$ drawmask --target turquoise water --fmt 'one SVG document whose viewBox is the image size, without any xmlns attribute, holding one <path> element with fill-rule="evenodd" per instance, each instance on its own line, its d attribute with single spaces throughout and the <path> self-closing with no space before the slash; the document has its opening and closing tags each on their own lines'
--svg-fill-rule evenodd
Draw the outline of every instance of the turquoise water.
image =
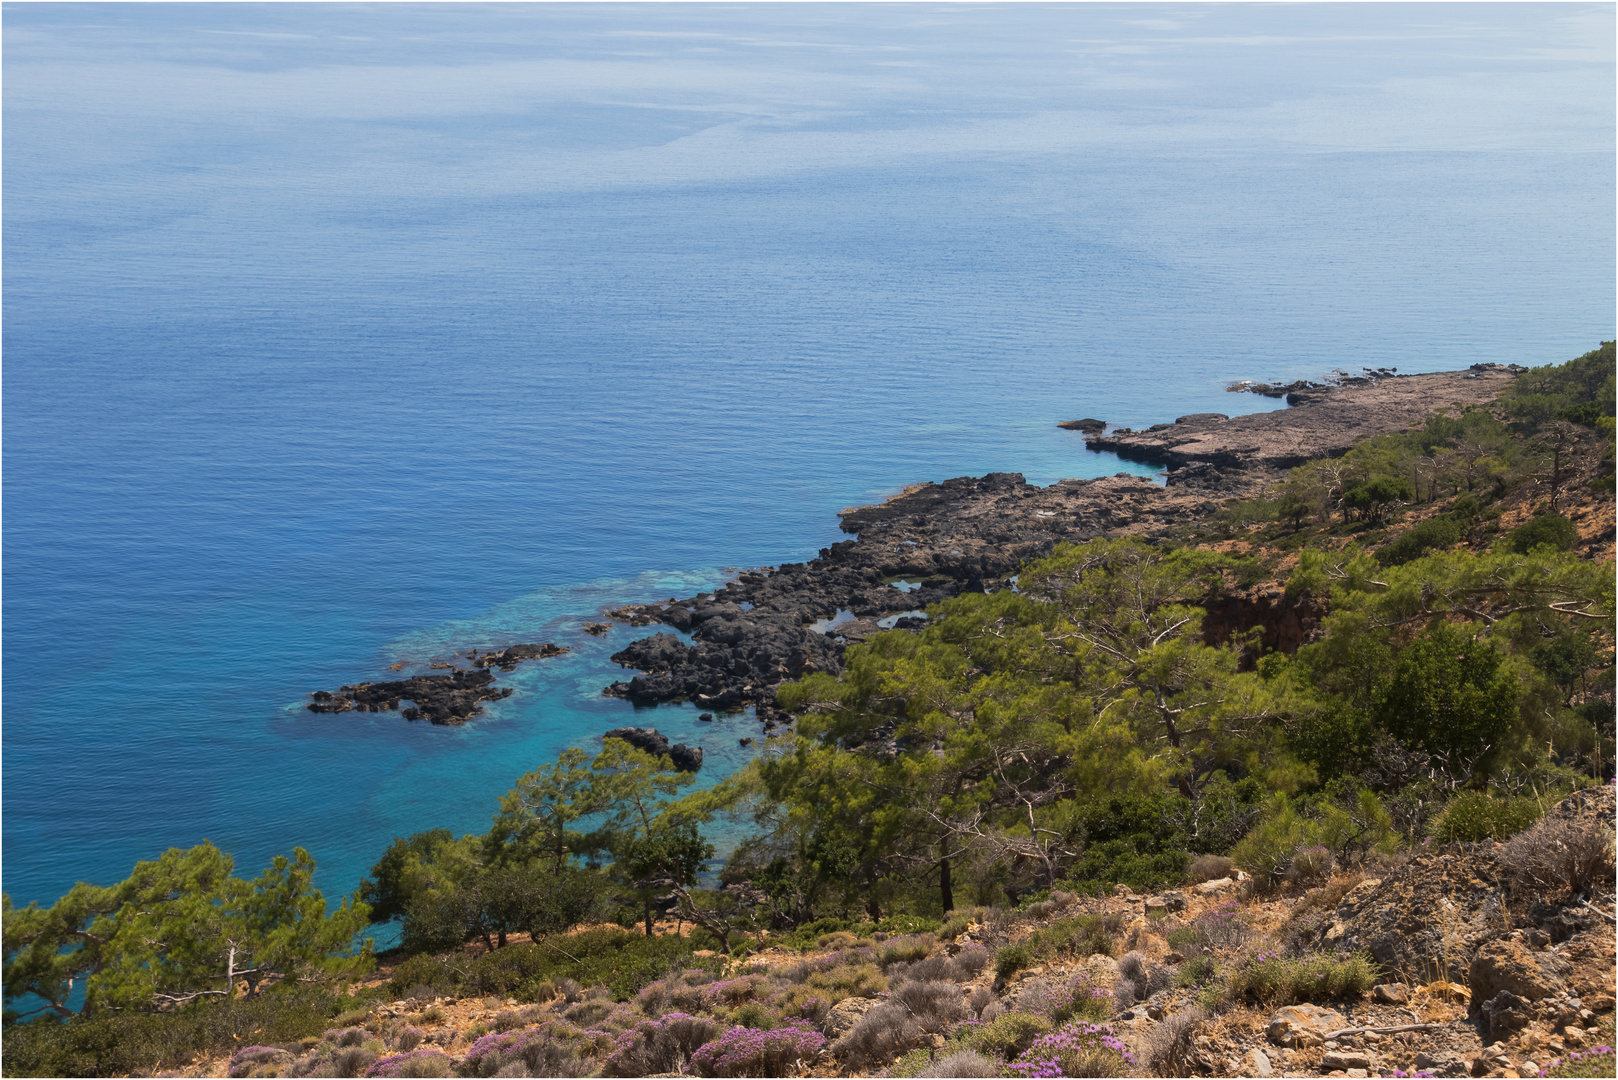
<svg viewBox="0 0 1618 1080">
<path fill-rule="evenodd" d="M 930 7 L 23 5 L 4 8 L 4 887 L 16 900 L 51 900 L 76 880 L 110 881 L 167 847 L 213 839 L 250 872 L 295 844 L 312 850 L 328 891 L 350 890 L 391 837 L 435 826 L 479 830 L 514 777 L 622 723 L 650 724 L 709 751 L 709 779 L 742 762 L 746 719 L 701 724 L 690 707 L 639 710 L 598 693 L 621 672 L 606 657 L 643 631 L 577 632 L 607 604 L 695 593 L 734 568 L 806 559 L 837 538 L 835 512 L 917 481 L 1011 469 L 1036 482 L 1133 470 L 1053 425 L 1083 415 L 1137 427 L 1191 412 L 1275 407 L 1222 389 L 1232 378 L 1287 379 L 1370 365 L 1434 371 L 1479 362 L 1559 363 L 1614 335 L 1612 7 Z M 304 695 L 460 649 L 542 639 L 577 649 L 509 676 L 518 692 L 461 729 L 411 725 L 392 714 L 312 716 Z"/>
</svg>

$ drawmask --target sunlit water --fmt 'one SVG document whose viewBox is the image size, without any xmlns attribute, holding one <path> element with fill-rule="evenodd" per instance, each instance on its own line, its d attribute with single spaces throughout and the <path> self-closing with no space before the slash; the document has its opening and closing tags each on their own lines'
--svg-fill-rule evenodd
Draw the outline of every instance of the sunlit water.
<svg viewBox="0 0 1618 1080">
<path fill-rule="evenodd" d="M 599 691 L 623 673 L 606 658 L 645 630 L 585 636 L 578 625 L 610 603 L 691 595 L 737 567 L 806 559 L 837 538 L 835 512 L 923 480 L 1014 469 L 1037 483 L 1140 469 L 1091 452 L 1055 422 L 1088 415 L 1135 427 L 1194 411 L 1274 408 L 1223 385 L 1390 364 L 1406 371 L 1567 360 L 1613 334 L 1612 7 L 740 7 L 25 6 L 5 8 L 4 887 L 16 900 L 51 900 L 77 879 L 110 882 L 167 847 L 213 839 L 251 873 L 295 844 L 312 850 L 328 891 L 351 890 L 391 837 L 435 826 L 479 831 L 514 777 L 623 723 L 651 724 L 708 752 L 707 781 L 745 761 L 746 717 L 702 723 L 690 706 L 638 710 Z M 576 651 L 505 677 L 518 692 L 463 728 L 435 728 L 388 714 L 313 716 L 307 692 L 386 674 L 384 665 L 517 641 L 556 641 Z"/>
</svg>

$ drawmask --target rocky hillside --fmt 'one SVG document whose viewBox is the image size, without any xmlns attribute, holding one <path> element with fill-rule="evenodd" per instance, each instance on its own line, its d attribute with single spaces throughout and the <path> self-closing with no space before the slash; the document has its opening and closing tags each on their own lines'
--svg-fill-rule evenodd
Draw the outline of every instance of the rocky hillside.
<svg viewBox="0 0 1618 1080">
<path fill-rule="evenodd" d="M 1016 910 L 973 909 L 928 932 L 831 931 L 803 944 L 771 941 L 753 955 L 728 959 L 700 949 L 632 992 L 561 978 L 528 985 L 520 995 L 446 994 L 408 983 L 425 969 L 383 971 L 394 997 L 338 1017 L 336 1028 L 297 1044 L 248 1047 L 168 1075 L 297 1076 L 966 1076 L 1140 1075 L 1153 1076 L 1462 1076 L 1611 1075 L 1614 1008 L 1613 789 L 1578 791 L 1551 808 L 1541 821 L 1509 842 L 1435 847 L 1263 898 L 1229 861 L 1205 860 L 1192 875 L 1222 875 L 1150 896 L 1080 897 L 1058 891 Z M 478 954 L 443 957 L 446 967 L 470 969 Z"/>
</svg>

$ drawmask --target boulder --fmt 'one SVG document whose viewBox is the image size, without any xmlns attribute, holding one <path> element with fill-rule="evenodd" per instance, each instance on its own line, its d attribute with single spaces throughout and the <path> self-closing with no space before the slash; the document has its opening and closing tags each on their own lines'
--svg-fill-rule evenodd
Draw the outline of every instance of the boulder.
<svg viewBox="0 0 1618 1080">
<path fill-rule="evenodd" d="M 876 998 L 850 997 L 840 1001 L 832 1007 L 820 1028 L 829 1040 L 836 1041 L 851 1030 L 865 1014 L 880 1003 Z"/>
<path fill-rule="evenodd" d="M 634 728 L 624 727 L 610 730 L 602 737 L 619 739 L 638 749 L 658 757 L 668 756 L 675 767 L 682 771 L 694 772 L 701 768 L 704 754 L 701 748 L 691 748 L 683 744 L 670 745 L 669 740 L 654 728 Z"/>
<path fill-rule="evenodd" d="M 1373 1001 L 1383 1004 L 1404 1004 L 1408 1002 L 1410 995 L 1408 986 L 1403 983 L 1382 983 L 1372 987 L 1371 993 Z"/>
<path fill-rule="evenodd" d="M 1307 1047 L 1324 1044 L 1328 1033 L 1349 1026 L 1340 1013 L 1314 1005 L 1301 1004 L 1284 1007 L 1273 1014 L 1266 1026 L 1266 1034 L 1271 1042 L 1284 1047 Z"/>
<path fill-rule="evenodd" d="M 1369 1056 L 1362 1052 L 1351 1050 L 1327 1051 L 1322 1057 L 1321 1067 L 1326 1070 L 1341 1069 L 1345 1070 L 1354 1069 L 1367 1069 L 1371 1066 Z"/>
</svg>

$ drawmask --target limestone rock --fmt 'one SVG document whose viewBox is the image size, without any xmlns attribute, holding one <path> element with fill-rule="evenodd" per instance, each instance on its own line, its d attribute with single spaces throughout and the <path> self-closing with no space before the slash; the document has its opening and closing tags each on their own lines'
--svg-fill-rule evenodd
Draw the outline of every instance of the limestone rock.
<svg viewBox="0 0 1618 1080">
<path fill-rule="evenodd" d="M 1326 1033 L 1348 1026 L 1341 1013 L 1314 1005 L 1300 1004 L 1283 1007 L 1272 1016 L 1266 1025 L 1266 1035 L 1273 1044 L 1288 1047 L 1304 1047 L 1324 1044 Z"/>
<path fill-rule="evenodd" d="M 840 1001 L 832 1007 L 821 1029 L 828 1039 L 835 1041 L 850 1031 L 866 1013 L 879 1004 L 878 999 L 859 997 L 850 997 Z"/>
<path fill-rule="evenodd" d="M 1371 992 L 1374 1001 L 1384 1004 L 1403 1004 L 1409 1001 L 1409 988 L 1403 983 L 1384 983 L 1373 986 Z"/>
<path fill-rule="evenodd" d="M 1339 1069 L 1347 1070 L 1352 1069 L 1368 1069 L 1370 1065 L 1370 1058 L 1362 1052 L 1349 1050 L 1327 1051 L 1322 1058 L 1321 1067 L 1326 1070 Z"/>
</svg>

